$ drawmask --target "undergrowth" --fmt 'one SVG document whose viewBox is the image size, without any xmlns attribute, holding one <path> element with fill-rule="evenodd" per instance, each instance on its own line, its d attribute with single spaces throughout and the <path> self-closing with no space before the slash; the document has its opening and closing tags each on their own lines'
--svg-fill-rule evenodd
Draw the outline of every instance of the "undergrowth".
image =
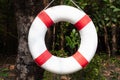
<svg viewBox="0 0 120 80">
<path fill-rule="evenodd" d="M 108 57 L 108 55 L 103 54 L 97 55 L 99 54 L 96 54 L 89 64 L 83 69 L 79 71 L 72 74 L 68 74 L 66 75 L 70 77 L 70 80 L 120 80 L 119 78 L 120 76 L 120 71 L 115 71 L 114 69 L 120 68 L 120 59 L 118 59 L 115 57 Z M 60 80 L 60 76 L 61 76 L 63 75 L 54 74 L 47 71 L 45 71 L 44 75 L 44 79 L 42 80 Z M 112 65 L 112 69 L 111 67 Z"/>
<path fill-rule="evenodd" d="M 62 77 L 60 76 L 65 76 L 69 77 L 69 80 L 120 80 L 120 58 L 116 57 L 107 57 L 109 56 L 104 54 L 106 53 L 102 54 L 96 54 L 91 61 L 86 67 L 79 71 L 71 74 L 62 75 L 51 73 L 47 71 L 44 72 L 44 76 L 43 80 L 62 80 L 60 78 Z M 3 68 L 5 67 L 1 68 L 0 69 L 0 80 L 5 80 L 2 78 L 8 77 L 9 73 L 9 72 L 8 68 Z"/>
</svg>

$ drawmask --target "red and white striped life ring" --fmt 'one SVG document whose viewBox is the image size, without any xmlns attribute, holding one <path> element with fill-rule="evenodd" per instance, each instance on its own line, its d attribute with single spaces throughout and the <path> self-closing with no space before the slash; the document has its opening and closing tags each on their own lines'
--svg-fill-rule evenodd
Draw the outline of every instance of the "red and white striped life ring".
<svg viewBox="0 0 120 80">
<path fill-rule="evenodd" d="M 43 68 L 51 72 L 61 74 L 66 74 L 74 72 L 79 70 L 86 66 L 90 61 L 93 57 L 95 53 L 97 46 L 97 35 L 95 27 L 92 21 L 88 15 L 87 15 L 82 11 L 76 8 L 70 6 L 60 5 L 59 6 L 55 6 L 42 11 L 39 13 L 33 22 L 30 28 L 28 39 L 28 42 L 31 53 L 36 63 Z M 73 55 L 69 57 L 65 58 L 57 57 L 51 54 L 47 49 L 45 43 L 45 35 L 48 28 L 54 23 L 61 22 L 59 21 L 64 21 L 69 22 L 75 26 L 79 31 L 81 39 L 80 46 L 77 52 Z"/>
</svg>

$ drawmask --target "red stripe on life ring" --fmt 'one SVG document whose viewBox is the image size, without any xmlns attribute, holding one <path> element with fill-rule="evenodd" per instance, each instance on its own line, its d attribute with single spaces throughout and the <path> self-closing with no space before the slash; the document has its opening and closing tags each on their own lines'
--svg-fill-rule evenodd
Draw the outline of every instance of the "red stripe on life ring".
<svg viewBox="0 0 120 80">
<path fill-rule="evenodd" d="M 76 23 L 75 22 L 75 27 L 79 30 L 80 30 L 88 24 L 91 20 L 89 16 L 87 15 L 85 15 L 85 16 Z"/>
<path fill-rule="evenodd" d="M 88 63 L 88 62 L 84 56 L 79 52 L 77 51 L 73 56 L 78 63 L 83 67 L 85 67 Z"/>
<path fill-rule="evenodd" d="M 39 13 L 38 16 L 44 23 L 47 27 L 48 28 L 54 23 L 50 17 L 49 17 L 45 11 L 43 11 Z"/>
<path fill-rule="evenodd" d="M 52 57 L 52 54 L 47 50 L 40 55 L 40 56 L 35 59 L 35 62 L 39 65 L 41 66 L 42 65 L 50 58 Z"/>
</svg>

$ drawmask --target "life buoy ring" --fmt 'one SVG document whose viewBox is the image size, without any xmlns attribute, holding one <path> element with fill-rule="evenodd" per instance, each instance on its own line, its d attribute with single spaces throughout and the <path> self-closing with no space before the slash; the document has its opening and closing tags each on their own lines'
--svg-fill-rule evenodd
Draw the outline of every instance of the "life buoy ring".
<svg viewBox="0 0 120 80">
<path fill-rule="evenodd" d="M 92 21 L 88 15 L 87 15 L 82 11 L 76 8 L 70 6 L 62 5 L 58 5 L 60 6 L 55 6 L 42 11 L 39 13 L 33 22 L 30 28 L 28 38 L 28 43 L 30 51 L 36 63 L 43 68 L 51 72 L 59 74 L 65 74 L 72 73 L 81 69 L 87 65 L 93 57 L 95 53 L 97 46 L 97 35 L 95 27 Z M 66 58 L 57 57 L 51 54 L 47 49 L 45 43 L 45 35 L 48 28 L 54 23 L 61 22 L 59 21 L 64 21 L 69 22 L 75 26 L 79 31 L 81 39 L 80 46 L 77 51 L 76 53 L 71 56 Z"/>
</svg>

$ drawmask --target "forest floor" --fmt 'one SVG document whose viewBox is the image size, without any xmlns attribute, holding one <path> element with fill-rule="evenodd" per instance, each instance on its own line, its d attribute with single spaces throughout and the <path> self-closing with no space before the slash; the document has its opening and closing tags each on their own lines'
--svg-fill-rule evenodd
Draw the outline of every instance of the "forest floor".
<svg viewBox="0 0 120 80">
<path fill-rule="evenodd" d="M 120 56 L 117 56 L 116 59 L 113 60 L 113 63 L 112 63 L 108 61 L 104 62 L 103 65 L 104 69 L 102 70 L 103 74 L 106 79 L 107 80 L 120 80 Z M 116 62 L 117 60 L 117 64 Z"/>
<path fill-rule="evenodd" d="M 17 57 L 13 56 L 12 57 L 4 58 L 4 56 L 2 60 L 1 56 L 0 59 L 1 57 L 0 64 L 0 80 L 15 80 L 15 76 L 16 76 L 14 72 L 15 72 L 15 67 L 14 62 L 15 64 L 15 58 Z M 106 61 L 102 63 L 104 68 L 102 70 L 103 75 L 105 78 L 105 80 L 120 80 L 120 56 L 118 56 L 114 59 L 116 60 L 114 60 L 113 59 L 113 63 L 112 63 L 108 61 Z M 117 60 L 119 62 L 116 64 L 114 64 L 114 62 L 115 61 Z M 5 61 L 3 60 L 4 59 L 5 59 Z"/>
<path fill-rule="evenodd" d="M 15 63 L 16 55 L 9 56 L 9 58 L 6 54 L 6 56 L 0 56 L 0 80 L 15 80 L 15 75 L 16 77 L 15 72 Z"/>
</svg>

